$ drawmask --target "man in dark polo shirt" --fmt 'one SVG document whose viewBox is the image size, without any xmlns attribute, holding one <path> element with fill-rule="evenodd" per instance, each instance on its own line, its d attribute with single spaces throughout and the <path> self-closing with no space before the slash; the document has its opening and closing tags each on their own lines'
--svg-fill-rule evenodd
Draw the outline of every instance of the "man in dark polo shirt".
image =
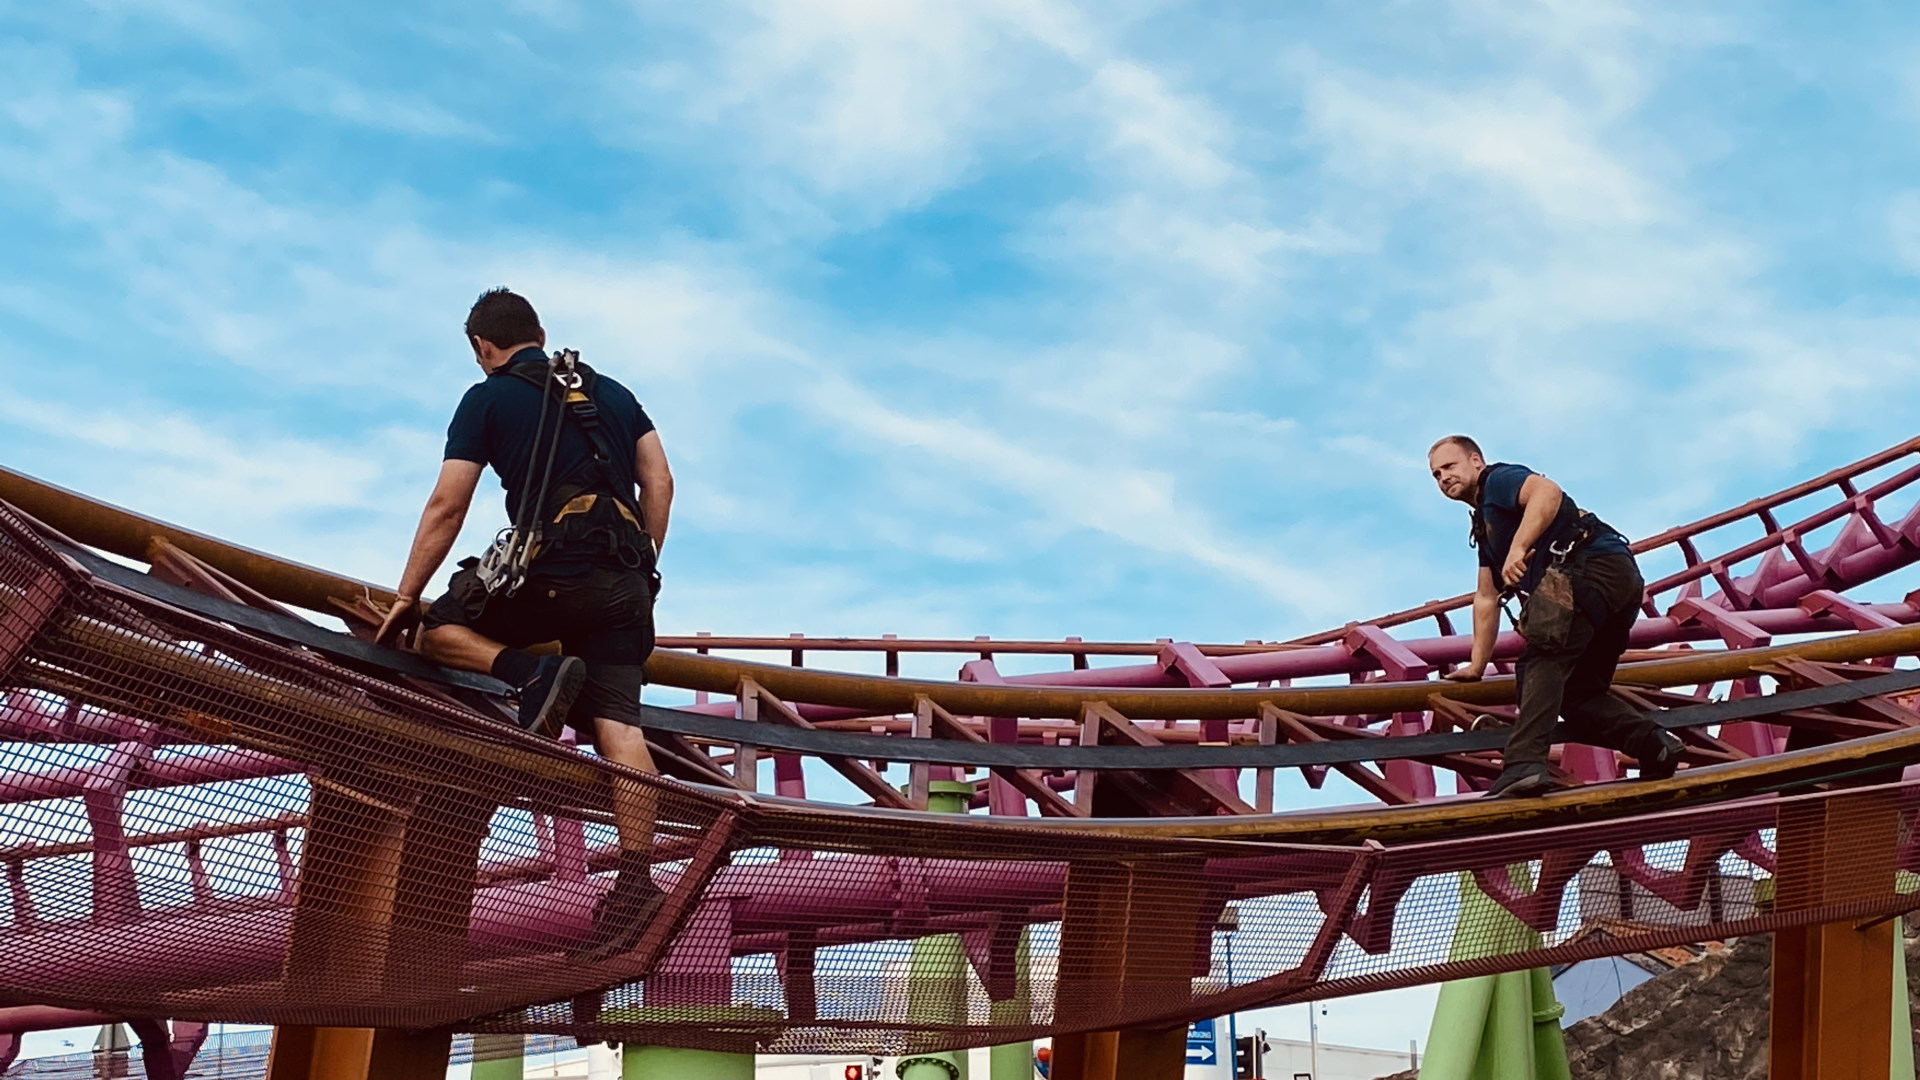
<svg viewBox="0 0 1920 1080">
<path fill-rule="evenodd" d="M 464 560 L 445 593 L 426 610 L 416 645 L 425 656 L 450 667 L 490 673 L 519 691 L 521 727 L 553 737 L 567 722 L 605 758 L 647 773 L 657 773 L 638 721 L 644 664 L 654 645 L 653 604 L 657 589 L 656 558 L 667 529 L 674 485 L 655 425 L 626 386 L 581 364 L 584 390 L 597 416 L 599 439 L 549 395 L 545 333 L 530 302 L 504 288 L 487 291 L 472 305 L 465 331 L 485 378 L 466 392 L 450 423 L 441 472 L 421 518 L 393 605 L 377 635 L 387 643 L 419 618 L 418 601 L 460 532 L 483 468 L 491 466 L 505 490 L 509 519 L 514 521 L 530 489 L 537 500 L 542 476 L 550 476 L 544 505 L 527 504 L 542 523 L 543 543 L 521 586 L 509 595 L 487 595 L 472 559 Z M 589 955 L 597 959 L 630 949 L 663 897 L 650 875 L 656 809 L 654 792 L 629 783 L 615 783 L 613 799 L 621 852 L 617 880 L 596 906 Z M 527 646 L 559 641 L 563 655 L 536 656 Z M 551 442 L 557 417 L 560 441 Z"/>
<path fill-rule="evenodd" d="M 1531 593 L 1555 557 L 1561 557 L 1574 586 L 1574 615 L 1564 646 L 1548 649 L 1528 643 L 1515 667 L 1519 693 L 1518 717 L 1506 744 L 1503 771 L 1487 794 L 1500 798 L 1543 794 L 1552 787 L 1547 764 L 1554 722 L 1563 717 L 1573 737 L 1593 745 L 1623 751 L 1639 759 L 1642 778 L 1664 779 L 1673 775 L 1684 744 L 1608 691 L 1642 601 L 1645 584 L 1623 535 L 1581 510 L 1555 482 L 1518 464 L 1487 464 L 1476 441 L 1458 434 L 1437 441 L 1428 453 L 1431 474 L 1444 495 L 1473 507 L 1472 536 L 1481 563 L 1473 603 L 1473 639 L 1469 662 L 1446 677 L 1461 682 L 1481 679 L 1496 645 L 1503 593 Z"/>
</svg>

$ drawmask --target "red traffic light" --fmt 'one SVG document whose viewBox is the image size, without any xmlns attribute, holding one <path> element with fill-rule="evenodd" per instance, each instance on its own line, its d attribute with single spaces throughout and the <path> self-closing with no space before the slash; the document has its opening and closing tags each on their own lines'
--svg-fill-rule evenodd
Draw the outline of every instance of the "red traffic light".
<svg viewBox="0 0 1920 1080">
<path fill-rule="evenodd" d="M 847 1080 L 865 1080 L 866 1071 L 864 1066 L 857 1064 L 848 1064 L 843 1071 L 843 1077 Z"/>
</svg>

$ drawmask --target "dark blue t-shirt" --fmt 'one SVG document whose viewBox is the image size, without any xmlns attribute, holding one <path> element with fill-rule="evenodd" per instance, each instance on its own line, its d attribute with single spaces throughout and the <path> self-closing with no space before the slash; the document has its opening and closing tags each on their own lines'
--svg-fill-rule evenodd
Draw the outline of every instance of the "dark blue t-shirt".
<svg viewBox="0 0 1920 1080">
<path fill-rule="evenodd" d="M 449 425 L 443 459 L 477 462 L 493 469 L 505 490 L 508 521 L 513 521 L 526 485 L 543 398 L 541 388 L 524 379 L 507 373 L 512 364 L 530 359 L 545 360 L 545 353 L 535 347 L 523 350 L 465 393 Z M 637 440 L 656 428 L 632 393 L 615 379 L 597 372 L 588 393 L 598 410 L 600 424 L 615 457 L 610 468 L 629 485 L 633 484 Z M 576 421 L 565 418 L 552 472 L 555 484 L 592 459 L 592 442 Z M 631 499 L 633 487 L 620 493 Z"/>
<path fill-rule="evenodd" d="M 1498 463 L 1488 465 L 1481 475 L 1474 536 L 1480 565 L 1492 569 L 1497 580 L 1523 516 L 1519 500 L 1522 486 L 1534 472 L 1523 465 Z M 1571 496 L 1563 493 L 1560 509 L 1535 546 L 1521 589 L 1530 591 L 1538 582 L 1548 562 L 1550 547 L 1575 529 L 1580 511 Z M 1584 552 L 1591 554 L 1630 554 L 1629 542 L 1616 530 L 1595 518 L 1593 532 Z"/>
</svg>

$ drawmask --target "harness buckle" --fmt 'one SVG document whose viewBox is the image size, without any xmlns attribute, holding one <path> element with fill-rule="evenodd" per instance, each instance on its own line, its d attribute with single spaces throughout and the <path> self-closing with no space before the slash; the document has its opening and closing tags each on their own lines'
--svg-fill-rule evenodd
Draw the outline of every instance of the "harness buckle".
<svg viewBox="0 0 1920 1080">
<path fill-rule="evenodd" d="M 556 349 L 550 359 L 550 367 L 554 380 L 570 391 L 579 389 L 583 383 L 583 379 L 576 369 L 579 359 L 579 351 L 571 349 Z"/>
</svg>

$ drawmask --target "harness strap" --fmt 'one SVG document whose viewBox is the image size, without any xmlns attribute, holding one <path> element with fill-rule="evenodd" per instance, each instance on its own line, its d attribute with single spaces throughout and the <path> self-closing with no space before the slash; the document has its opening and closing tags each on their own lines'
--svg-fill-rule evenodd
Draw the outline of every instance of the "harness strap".
<svg viewBox="0 0 1920 1080">
<path fill-rule="evenodd" d="M 588 469 L 599 472 L 597 477 L 577 477 L 578 468 L 563 476 L 553 490 L 543 492 L 545 505 L 555 507 L 555 512 L 546 515 L 549 520 L 557 520 L 557 507 L 565 505 L 579 495 L 595 490 L 596 482 L 637 522 L 638 508 L 631 495 L 632 480 L 619 476 L 612 464 L 619 458 L 600 420 L 599 410 L 588 392 L 598 376 L 587 364 L 576 362 L 574 366 L 579 378 L 578 384 L 568 388 L 563 401 L 564 412 L 574 419 L 588 439 L 592 453 Z M 509 374 L 539 386 L 545 387 L 545 366 L 532 362 L 525 362 L 509 368 Z"/>
<path fill-rule="evenodd" d="M 587 438 L 591 452 L 587 460 L 570 470 L 549 488 L 543 483 L 539 505 L 547 527 L 540 538 L 542 551 L 581 551 L 608 556 L 633 569 L 650 566 L 653 554 L 633 492 L 633 481 L 614 467 L 620 456 L 613 446 L 590 391 L 598 376 L 575 356 L 569 365 L 571 378 L 557 407 L 555 445 L 562 419 L 569 416 Z M 545 365 L 529 361 L 510 368 L 508 373 L 545 388 Z M 602 509 L 602 495 L 612 512 Z"/>
</svg>

